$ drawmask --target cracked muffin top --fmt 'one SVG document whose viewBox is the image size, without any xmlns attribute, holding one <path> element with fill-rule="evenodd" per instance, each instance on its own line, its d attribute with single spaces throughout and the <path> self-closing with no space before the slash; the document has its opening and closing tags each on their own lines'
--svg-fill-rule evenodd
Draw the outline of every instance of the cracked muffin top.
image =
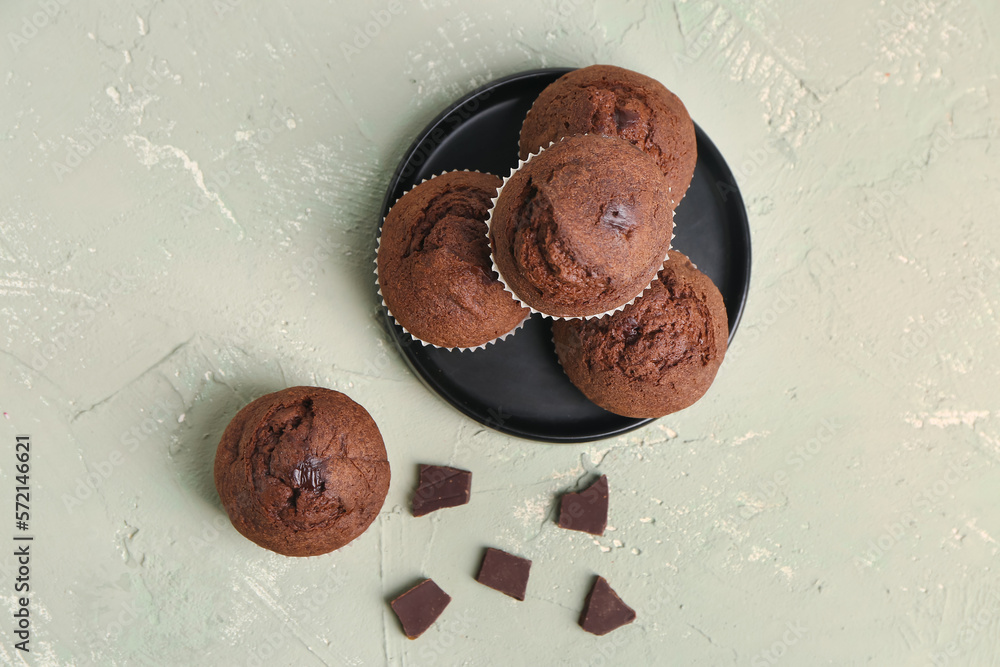
<svg viewBox="0 0 1000 667">
<path fill-rule="evenodd" d="M 526 116 L 520 135 L 520 159 L 564 137 L 589 133 L 621 137 L 650 155 L 667 178 L 674 207 L 682 199 L 690 184 L 697 159 L 697 150 L 694 124 L 681 100 L 656 80 L 633 71 L 608 65 L 594 65 L 567 73 L 544 89 Z"/>
<path fill-rule="evenodd" d="M 696 402 L 710 387 L 725 355 L 728 335 L 727 315 L 722 297 L 710 278 L 696 269 L 686 256 L 676 251 L 672 251 L 650 289 L 632 304 L 611 316 L 597 320 L 576 320 L 558 321 L 553 324 L 553 338 L 559 360 L 570 379 L 592 402 L 614 413 L 630 417 L 656 418 L 678 411 Z"/>
<path fill-rule="evenodd" d="M 494 260 L 505 283 L 522 302 L 547 315 L 558 317 L 591 317 L 622 306 L 644 290 L 661 267 L 672 239 L 673 213 L 664 175 L 647 155 L 624 140 L 596 135 L 583 135 L 562 140 L 528 160 L 507 180 L 496 202 L 490 222 L 490 240 Z"/>
<path fill-rule="evenodd" d="M 236 530 L 258 545 L 286 556 L 315 556 L 339 549 L 365 531 L 379 513 L 389 488 L 390 472 L 383 440 L 373 419 L 365 409 L 342 393 L 318 387 L 293 387 L 260 397 L 240 410 L 227 427 L 217 450 L 214 469 L 215 483 L 223 505 Z"/>
<path fill-rule="evenodd" d="M 387 307 L 397 322 L 416 338 L 441 347 L 475 348 L 510 332 L 527 317 L 529 311 L 519 306 L 499 281 L 490 261 L 485 220 L 502 179 L 490 174 L 456 171 L 432 178 L 406 193 L 389 211 L 382 228 L 377 260 L 379 286 Z"/>
</svg>

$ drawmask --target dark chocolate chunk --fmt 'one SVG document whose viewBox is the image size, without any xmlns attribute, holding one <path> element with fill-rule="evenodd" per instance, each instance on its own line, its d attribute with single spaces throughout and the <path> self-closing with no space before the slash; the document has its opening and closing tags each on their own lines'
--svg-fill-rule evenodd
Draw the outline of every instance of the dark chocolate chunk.
<svg viewBox="0 0 1000 667">
<path fill-rule="evenodd" d="M 600 636 L 634 621 L 636 617 L 635 611 L 623 602 L 603 577 L 598 576 L 591 590 L 586 599 L 579 623 L 583 629 L 593 634 Z"/>
<path fill-rule="evenodd" d="M 627 232 L 636 227 L 639 222 L 633 214 L 629 206 L 623 203 L 613 201 L 602 207 L 600 223 L 610 227 L 619 232 Z"/>
<path fill-rule="evenodd" d="M 524 600 L 531 565 L 532 561 L 511 554 L 495 548 L 487 548 L 477 577 L 477 581 L 520 601 Z"/>
<path fill-rule="evenodd" d="M 412 510 L 413 516 L 418 517 L 440 509 L 458 506 L 469 502 L 472 472 L 450 467 L 421 464 L 419 483 L 412 500 Z"/>
<path fill-rule="evenodd" d="M 401 622 L 404 632 L 408 638 L 415 639 L 428 629 L 437 619 L 451 601 L 451 597 L 441 589 L 431 579 L 427 579 L 399 596 L 390 603 L 393 610 Z"/>
<path fill-rule="evenodd" d="M 599 536 L 603 535 L 607 525 L 609 488 L 607 478 L 603 475 L 585 490 L 579 493 L 567 493 L 562 497 L 558 525 L 563 528 L 580 531 Z"/>
<path fill-rule="evenodd" d="M 616 107 L 613 116 L 616 128 L 620 131 L 628 128 L 640 120 L 640 114 L 636 109 L 621 107 Z"/>
</svg>

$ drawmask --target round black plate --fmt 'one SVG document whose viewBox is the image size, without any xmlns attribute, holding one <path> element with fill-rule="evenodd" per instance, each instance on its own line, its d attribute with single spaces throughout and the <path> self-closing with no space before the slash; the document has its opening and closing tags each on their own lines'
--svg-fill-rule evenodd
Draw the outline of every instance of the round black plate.
<svg viewBox="0 0 1000 667">
<path fill-rule="evenodd" d="M 466 415 L 496 430 L 519 437 L 550 442 L 585 442 L 622 434 L 653 421 L 619 416 L 595 406 L 570 383 L 560 366 L 552 346 L 549 321 L 536 313 L 513 337 L 473 352 L 448 351 L 415 343 L 386 313 L 387 322 L 402 355 L 425 384 Z M 522 121 L 540 91 L 570 69 L 545 69 L 524 72 L 497 80 L 460 99 L 429 124 L 407 152 L 392 179 L 382 209 L 382 219 L 400 196 L 424 179 L 448 170 L 470 169 L 506 176 L 518 162 L 518 139 Z M 745 209 L 734 178 L 719 152 L 701 129 L 696 127 L 699 156 L 693 181 L 675 215 L 675 247 L 684 253 L 718 285 L 726 304 L 732 341 L 745 302 L 750 278 L 750 234 Z"/>
</svg>

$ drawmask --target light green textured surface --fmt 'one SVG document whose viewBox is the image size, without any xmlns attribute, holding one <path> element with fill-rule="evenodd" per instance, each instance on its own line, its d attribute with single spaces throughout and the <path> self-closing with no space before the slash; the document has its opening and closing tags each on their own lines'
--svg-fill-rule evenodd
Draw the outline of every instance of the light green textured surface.
<svg viewBox="0 0 1000 667">
<path fill-rule="evenodd" d="M 32 655 L 34 665 L 452 665 L 1000 664 L 1000 582 L 996 566 L 1000 528 L 1000 263 L 998 137 L 1000 8 L 993 0 L 809 3 L 778 0 L 411 2 L 349 60 L 343 49 L 387 3 L 6 1 L 0 4 L 0 375 L 0 504 L 13 509 L 13 436 L 33 436 Z M 587 445 L 551 446 L 507 438 L 467 420 L 421 386 L 395 353 L 380 324 L 370 281 L 376 216 L 391 171 L 416 132 L 451 100 L 493 78 L 541 66 L 579 66 L 597 62 L 627 66 L 655 77 L 677 92 L 735 170 L 749 207 L 755 256 L 751 294 L 741 329 L 712 390 L 698 405 L 626 437 Z M 239 536 L 224 519 L 210 475 L 215 444 L 234 411 L 257 395 L 297 383 L 342 389 L 372 412 L 385 437 L 394 478 L 383 512 L 370 530 L 341 552 L 301 561 L 270 554 Z M 555 527 L 553 499 L 592 472 L 610 476 L 612 530 L 596 541 Z M 454 464 L 475 471 L 471 504 L 417 520 L 407 510 L 419 461 Z M 431 576 L 455 599 L 436 626 L 415 642 L 404 638 L 385 601 L 422 576 Z M 601 639 L 582 632 L 575 622 L 592 575 L 601 573 L 639 614 L 635 623 Z M 487 544 L 534 559 L 527 600 L 518 604 L 472 579 Z M 13 557 L 0 559 L 0 663 L 22 664 L 12 645 Z"/>
</svg>

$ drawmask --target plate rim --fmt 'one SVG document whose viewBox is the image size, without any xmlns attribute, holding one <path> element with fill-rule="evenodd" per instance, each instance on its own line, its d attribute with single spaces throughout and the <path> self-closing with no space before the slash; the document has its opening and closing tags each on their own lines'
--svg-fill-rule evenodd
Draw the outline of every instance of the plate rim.
<svg viewBox="0 0 1000 667">
<path fill-rule="evenodd" d="M 558 67 L 556 68 L 540 68 L 523 71 L 498 78 L 484 84 L 461 96 L 443 110 L 428 123 L 403 153 L 399 163 L 393 173 L 381 205 L 380 212 L 387 212 L 393 203 L 392 196 L 406 167 L 409 157 L 429 138 L 442 122 L 454 112 L 476 97 L 494 88 L 522 79 L 531 78 L 544 74 L 565 74 L 578 68 L 568 67 Z M 379 222 L 379 231 L 382 226 Z"/>
<path fill-rule="evenodd" d="M 404 345 L 396 331 L 397 325 L 379 296 L 376 279 L 375 289 L 383 320 L 396 349 L 422 385 L 449 405 L 478 424 L 509 436 L 537 442 L 564 444 L 595 442 L 620 436 L 648 425 L 660 418 L 632 418 L 635 422 L 595 436 L 547 436 L 504 425 L 484 422 L 477 413 L 439 386 L 432 384 L 430 372 L 415 364 L 406 350 L 412 345 L 425 345 L 411 337 Z M 398 198 L 393 198 L 410 160 L 415 153 L 454 112 L 485 92 L 524 79 L 532 79 L 542 75 L 560 75 L 579 69 L 572 67 L 553 67 L 526 70 L 494 79 L 463 95 L 447 106 L 422 129 L 403 153 L 389 181 L 379 212 L 379 220 L 376 230 L 376 242 L 380 234 L 385 215 Z M 732 184 L 734 190 L 728 194 L 736 199 L 731 205 L 724 200 L 727 208 L 732 207 L 738 211 L 739 227 L 745 241 L 745 264 L 743 274 L 743 285 L 736 311 L 736 317 L 729 327 L 728 348 L 742 319 L 749 293 L 752 264 L 752 241 L 748 215 L 739 185 L 722 153 L 703 129 L 693 119 L 697 140 L 707 146 L 722 177 Z M 459 354 L 474 354 L 470 351 L 458 351 Z M 722 182 L 717 180 L 715 188 Z M 532 318 L 541 316 L 533 313 Z"/>
</svg>

